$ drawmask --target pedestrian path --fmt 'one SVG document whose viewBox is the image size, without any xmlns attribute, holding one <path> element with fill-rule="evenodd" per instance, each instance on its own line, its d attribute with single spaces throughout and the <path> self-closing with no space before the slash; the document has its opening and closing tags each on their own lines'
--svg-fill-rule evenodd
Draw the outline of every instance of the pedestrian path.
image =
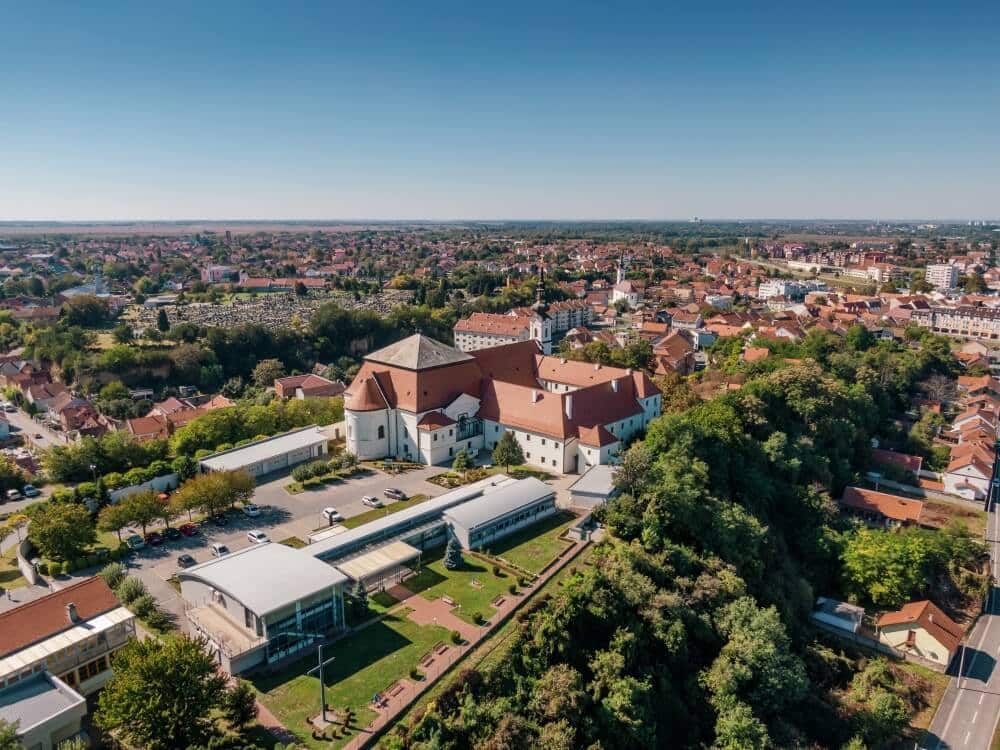
<svg viewBox="0 0 1000 750">
<path fill-rule="evenodd" d="M 424 678 L 418 681 L 402 678 L 388 688 L 382 696 L 382 705 L 372 706 L 378 713 L 377 717 L 344 746 L 344 750 L 359 750 L 366 747 L 422 694 L 432 686 L 459 661 L 488 637 L 498 625 L 531 597 L 524 595 L 505 596 L 489 621 L 482 628 L 468 623 L 451 613 L 453 608 L 441 599 L 431 601 L 411 592 L 402 585 L 398 585 L 388 592 L 402 603 L 392 610 L 402 607 L 411 609 L 407 616 L 418 624 L 437 624 L 461 633 L 465 641 L 461 645 L 444 644 L 429 656 L 430 660 L 419 665 Z M 583 541 L 576 543 L 530 585 L 533 590 L 543 585 L 571 562 L 589 542 Z"/>
</svg>

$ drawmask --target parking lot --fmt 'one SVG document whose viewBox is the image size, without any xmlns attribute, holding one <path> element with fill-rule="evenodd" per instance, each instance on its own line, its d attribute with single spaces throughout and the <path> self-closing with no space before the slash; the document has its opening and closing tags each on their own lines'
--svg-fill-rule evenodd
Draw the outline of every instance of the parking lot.
<svg viewBox="0 0 1000 750">
<path fill-rule="evenodd" d="M 257 486 L 253 502 L 263 508 L 259 517 L 248 517 L 238 510 L 229 513 L 227 526 L 221 527 L 206 523 L 201 525 L 199 534 L 138 551 L 128 562 L 133 574 L 141 578 L 165 611 L 175 616 L 179 627 L 184 628 L 183 603 L 178 593 L 168 581 L 178 570 L 177 556 L 188 553 L 199 563 L 211 558 L 211 544 L 224 543 L 232 552 L 252 545 L 247 536 L 247 531 L 259 529 L 266 532 L 273 543 L 296 536 L 304 541 L 310 532 L 327 524 L 320 512 L 327 506 L 335 507 L 346 519 L 371 510 L 360 502 L 364 495 L 375 495 L 387 505 L 393 504 L 383 496 L 383 490 L 389 487 L 399 488 L 410 497 L 419 494 L 434 496 L 444 493 L 442 488 L 425 480 L 443 471 L 442 467 L 427 467 L 392 476 L 378 471 L 367 471 L 342 482 L 292 495 L 283 488 L 292 481 L 288 475 L 265 479 Z M 173 525 L 181 525 L 187 519 L 181 516 Z"/>
</svg>

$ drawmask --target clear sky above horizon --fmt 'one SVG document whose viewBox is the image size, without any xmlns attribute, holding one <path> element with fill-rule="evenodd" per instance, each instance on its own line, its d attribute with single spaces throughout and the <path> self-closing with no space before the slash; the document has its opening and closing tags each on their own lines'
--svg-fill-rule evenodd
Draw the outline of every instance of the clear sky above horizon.
<svg viewBox="0 0 1000 750">
<path fill-rule="evenodd" d="M 218 2 L 120 3 L 0 2 L 0 220 L 237 219 L 689 218 L 1000 218 L 1000 54 L 995 43 L 999 2 L 785 2 L 613 3 Z"/>
</svg>

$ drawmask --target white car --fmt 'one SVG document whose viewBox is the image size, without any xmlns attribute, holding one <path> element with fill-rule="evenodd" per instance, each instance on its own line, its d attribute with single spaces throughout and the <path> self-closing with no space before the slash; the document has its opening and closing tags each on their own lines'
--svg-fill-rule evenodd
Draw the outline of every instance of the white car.
<svg viewBox="0 0 1000 750">
<path fill-rule="evenodd" d="M 229 554 L 230 551 L 227 545 L 219 543 L 215 543 L 211 545 L 211 553 L 213 556 L 220 557 Z"/>
<path fill-rule="evenodd" d="M 335 507 L 327 507 L 322 510 L 322 515 L 328 523 L 332 523 L 342 521 L 343 517 Z"/>
<path fill-rule="evenodd" d="M 255 504 L 251 503 L 243 506 L 242 510 L 245 515 L 249 517 L 255 517 L 259 516 L 261 512 L 259 507 Z"/>
<path fill-rule="evenodd" d="M 264 531 L 258 530 L 252 530 L 247 533 L 247 537 L 250 542 L 256 544 L 263 544 L 270 541 L 268 536 Z"/>
<path fill-rule="evenodd" d="M 383 506 L 382 502 L 378 497 L 367 495 L 362 498 L 362 503 L 367 506 L 373 508 L 379 508 Z"/>
<path fill-rule="evenodd" d="M 14 489 L 9 489 L 6 494 L 7 501 L 13 501 L 21 499 L 21 494 L 18 490 Z"/>
</svg>

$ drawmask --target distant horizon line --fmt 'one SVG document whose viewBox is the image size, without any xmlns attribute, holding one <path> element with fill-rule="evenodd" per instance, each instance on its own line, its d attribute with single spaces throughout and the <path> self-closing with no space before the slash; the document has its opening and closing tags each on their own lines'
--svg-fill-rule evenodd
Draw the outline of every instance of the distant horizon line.
<svg viewBox="0 0 1000 750">
<path fill-rule="evenodd" d="M 369 223 L 418 224 L 508 223 L 685 223 L 691 224 L 719 222 L 724 223 L 760 223 L 777 222 L 800 223 L 826 222 L 835 223 L 942 223 L 947 224 L 976 222 L 990 224 L 1000 224 L 1000 218 L 964 217 L 935 218 L 921 217 L 899 217 L 877 218 L 854 217 L 727 217 L 691 216 L 682 218 L 610 217 L 602 218 L 439 218 L 305 218 L 301 219 L 285 218 L 193 218 L 171 219 L 158 218 L 110 219 L 0 219 L 0 226 L 90 225 L 173 224 L 361 224 Z"/>
</svg>

